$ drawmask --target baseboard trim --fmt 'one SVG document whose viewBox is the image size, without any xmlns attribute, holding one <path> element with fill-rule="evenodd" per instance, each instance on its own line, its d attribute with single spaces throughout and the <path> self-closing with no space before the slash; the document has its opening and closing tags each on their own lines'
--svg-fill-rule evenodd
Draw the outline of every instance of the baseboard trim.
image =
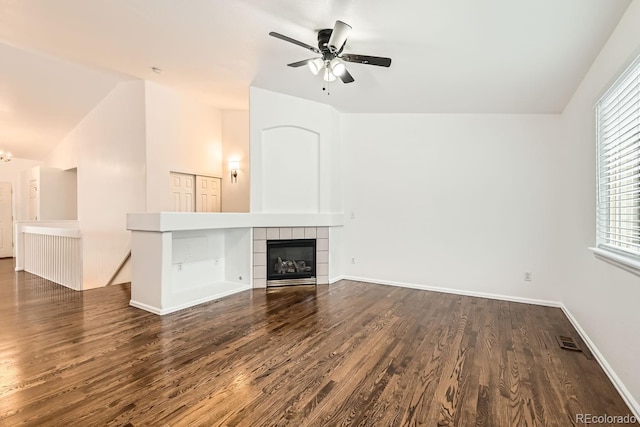
<svg viewBox="0 0 640 427">
<path fill-rule="evenodd" d="M 251 285 L 246 285 L 228 291 L 222 292 L 202 298 L 192 301 L 166 308 L 159 308 L 134 300 L 130 300 L 129 305 L 158 315 L 164 315 L 188 308 L 208 302 L 228 296 L 241 292 L 252 289 Z"/>
<path fill-rule="evenodd" d="M 627 405 L 631 410 L 636 419 L 640 420 L 640 405 L 636 399 L 635 399 L 615 372 L 604 356 L 599 350 L 595 344 L 590 338 L 586 332 L 581 326 L 577 320 L 566 306 L 563 303 L 560 307 L 596 359 Z"/>
<path fill-rule="evenodd" d="M 594 343 L 590 338 L 570 311 L 563 303 L 555 301 L 510 296 L 506 295 L 469 291 L 425 285 L 382 280 L 351 276 L 342 276 L 341 279 L 384 285 L 401 287 L 459 295 L 492 299 L 520 303 L 539 305 L 560 308 L 567 317 L 579 335 L 586 344 L 598 363 L 605 372 L 612 383 L 635 417 L 640 420 L 640 406 L 638 402 L 629 391 Z"/>
<path fill-rule="evenodd" d="M 333 278 L 329 278 L 329 280 L 328 282 L 330 285 L 338 282 L 341 280 L 345 279 L 345 276 L 341 275 Z"/>
<path fill-rule="evenodd" d="M 513 302 L 538 305 L 561 308 L 562 302 L 521 297 L 481 292 L 470 291 L 426 285 L 382 280 L 351 276 L 343 276 L 342 279 L 362 282 L 366 282 L 383 285 L 395 286 L 422 290 L 446 293 L 467 296 L 476 297 Z"/>
<path fill-rule="evenodd" d="M 154 314 L 159 315 L 161 314 L 161 309 L 158 308 L 147 304 L 136 301 L 132 299 L 129 303 L 130 306 L 141 309 Z"/>
</svg>

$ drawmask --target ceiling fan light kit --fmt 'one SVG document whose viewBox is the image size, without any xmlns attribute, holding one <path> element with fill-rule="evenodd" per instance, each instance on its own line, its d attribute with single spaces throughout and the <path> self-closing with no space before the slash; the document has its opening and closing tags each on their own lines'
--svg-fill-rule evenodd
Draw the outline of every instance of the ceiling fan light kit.
<svg viewBox="0 0 640 427">
<path fill-rule="evenodd" d="M 323 75 L 323 80 L 326 82 L 331 82 L 336 80 L 336 76 L 327 68 L 325 68 Z"/>
<path fill-rule="evenodd" d="M 4 162 L 8 162 L 12 160 L 13 157 L 11 153 L 9 152 L 5 153 L 4 151 L 0 151 L 0 161 Z"/>
<path fill-rule="evenodd" d="M 328 43 L 328 48 L 331 53 L 338 53 L 343 47 L 352 28 L 352 27 L 345 23 L 339 20 L 337 20 L 331 33 Z"/>
<path fill-rule="evenodd" d="M 333 29 L 325 29 L 319 30 L 317 36 L 318 44 L 317 48 L 287 36 L 274 32 L 270 32 L 269 35 L 299 46 L 309 50 L 322 56 L 291 63 L 286 65 L 294 68 L 307 65 L 313 74 L 317 75 L 322 71 L 323 80 L 327 82 L 333 81 L 339 78 L 345 83 L 353 83 L 355 80 L 346 67 L 345 61 L 348 62 L 379 66 L 384 67 L 389 67 L 391 63 L 391 58 L 364 55 L 343 53 L 346 41 L 352 28 L 351 26 L 337 19 Z"/>
<path fill-rule="evenodd" d="M 337 57 L 333 59 L 332 59 L 329 64 L 329 68 L 332 74 L 336 76 L 341 76 L 345 74 L 346 68 L 344 61 Z"/>
<path fill-rule="evenodd" d="M 314 75 L 317 75 L 324 66 L 325 65 L 323 60 L 321 59 L 323 58 L 316 58 L 308 61 L 308 64 L 309 68 Z"/>
</svg>

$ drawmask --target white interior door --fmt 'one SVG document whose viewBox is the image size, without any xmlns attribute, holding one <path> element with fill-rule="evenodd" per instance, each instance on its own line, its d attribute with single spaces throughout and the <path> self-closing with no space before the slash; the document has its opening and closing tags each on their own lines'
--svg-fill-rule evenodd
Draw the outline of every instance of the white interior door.
<svg viewBox="0 0 640 427">
<path fill-rule="evenodd" d="M 194 212 L 195 207 L 194 202 L 195 189 L 194 184 L 195 179 L 194 175 L 172 172 L 170 174 L 170 187 L 171 195 L 172 211 L 179 212 Z"/>
<path fill-rule="evenodd" d="M 38 220 L 38 205 L 39 201 L 38 196 L 38 180 L 32 179 L 29 183 L 29 220 L 34 221 Z"/>
<path fill-rule="evenodd" d="M 221 192 L 221 179 L 217 178 L 197 175 L 195 180 L 196 186 L 196 212 L 220 212 L 221 208 L 220 196 Z"/>
<path fill-rule="evenodd" d="M 3 182 L 4 183 L 0 183 L 0 258 L 11 257 L 13 256 L 13 231 L 12 208 L 12 184 Z"/>
</svg>

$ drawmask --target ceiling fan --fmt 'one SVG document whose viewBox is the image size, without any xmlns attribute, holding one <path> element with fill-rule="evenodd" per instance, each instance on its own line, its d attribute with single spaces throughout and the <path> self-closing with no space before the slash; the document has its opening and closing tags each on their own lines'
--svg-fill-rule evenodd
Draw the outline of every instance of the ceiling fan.
<svg viewBox="0 0 640 427">
<path fill-rule="evenodd" d="M 320 55 L 320 57 L 312 58 L 288 64 L 287 65 L 291 67 L 299 67 L 307 65 L 315 76 L 323 71 L 323 79 L 328 82 L 333 81 L 338 77 L 345 83 L 350 83 L 354 81 L 353 77 L 346 68 L 345 61 L 349 62 L 373 65 L 385 67 L 389 67 L 391 63 L 391 58 L 355 54 L 343 53 L 344 46 L 352 27 L 337 19 L 333 29 L 325 29 L 319 30 L 317 35 L 318 47 L 312 46 L 276 32 L 270 32 L 269 35 L 302 47 Z"/>
</svg>

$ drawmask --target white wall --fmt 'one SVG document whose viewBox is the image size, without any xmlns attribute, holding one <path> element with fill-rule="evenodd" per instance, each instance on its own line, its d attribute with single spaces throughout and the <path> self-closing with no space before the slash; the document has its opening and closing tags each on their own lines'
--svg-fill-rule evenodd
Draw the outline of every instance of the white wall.
<svg viewBox="0 0 640 427">
<path fill-rule="evenodd" d="M 0 182 L 8 182 L 12 184 L 12 211 L 13 221 L 19 221 L 28 220 L 28 211 L 29 207 L 28 192 L 28 183 L 25 179 L 31 169 L 39 165 L 42 162 L 31 160 L 14 158 L 9 162 L 4 162 L 0 163 Z M 15 257 L 15 241 L 13 253 Z M 15 239 L 14 233 L 11 233 L 13 239 Z"/>
<path fill-rule="evenodd" d="M 564 167 L 563 203 L 557 209 L 563 232 L 562 238 L 563 244 L 561 257 L 566 268 L 563 284 L 563 302 L 636 400 L 631 403 L 640 414 L 640 376 L 638 372 L 638 355 L 640 351 L 640 278 L 596 258 L 587 248 L 595 245 L 595 203 L 596 199 L 595 120 L 594 105 L 603 93 L 640 52 L 640 1 L 634 0 L 582 82 L 562 115 L 563 135 L 560 148 Z"/>
<path fill-rule="evenodd" d="M 38 193 L 40 185 L 40 166 L 37 166 L 22 172 L 22 184 L 23 192 L 22 197 L 25 208 L 25 219 L 33 221 L 38 219 L 40 214 L 40 201 L 39 194 L 34 195 L 34 200 L 32 200 L 31 193 L 31 187 L 33 183 L 35 190 Z"/>
<path fill-rule="evenodd" d="M 328 184 L 329 189 L 328 212 L 343 212 L 342 198 L 343 194 L 342 186 L 343 182 L 343 172 L 342 167 L 343 163 L 342 140 L 343 142 L 342 127 L 342 114 L 332 108 L 330 119 L 331 140 L 330 149 L 322 152 L 323 157 L 321 159 L 322 164 L 328 163 L 328 173 L 330 181 Z M 350 160 L 346 160 L 347 165 Z"/>
<path fill-rule="evenodd" d="M 249 111 L 241 111 L 223 110 L 222 115 L 222 186 L 221 211 L 226 212 L 249 212 L 250 200 L 250 174 L 249 125 Z M 228 166 L 230 161 L 238 161 L 240 166 L 236 183 L 230 183 L 230 171 Z"/>
<path fill-rule="evenodd" d="M 16 158 L 13 158 L 12 161 L 0 163 L 0 182 L 8 182 L 12 183 L 13 191 L 13 213 L 14 221 L 28 220 L 28 210 L 29 206 L 28 193 L 28 187 L 25 186 L 25 179 L 31 169 L 41 164 L 40 161 Z"/>
<path fill-rule="evenodd" d="M 47 166 L 63 169 L 77 168 L 78 194 L 78 217 L 83 236 L 84 289 L 105 286 L 130 249 L 130 233 L 126 230 L 125 213 L 169 210 L 169 171 L 175 171 L 221 177 L 221 112 L 181 93 L 154 83 L 138 81 L 120 84 L 59 144 L 46 161 Z M 130 282 L 130 269 L 126 264 L 124 270 L 119 274 L 114 283 Z"/>
<path fill-rule="evenodd" d="M 152 82 L 145 82 L 145 96 L 146 116 L 141 123 L 146 123 L 146 211 L 171 211 L 169 184 L 170 171 L 218 177 L 222 177 L 222 124 L 221 111 L 173 89 L 162 86 Z"/>
<path fill-rule="evenodd" d="M 98 104 L 54 150 L 47 160 L 48 166 L 66 169 L 77 167 L 78 193 L 78 218 L 83 237 L 83 275 L 84 289 L 106 285 L 111 276 L 130 249 L 130 234 L 126 229 L 126 213 L 145 211 L 145 172 L 144 81 L 121 83 Z M 129 281 L 128 277 L 121 277 L 121 281 Z"/>
<path fill-rule="evenodd" d="M 293 126 L 281 126 L 263 130 L 261 137 L 261 146 L 262 150 L 261 167 L 263 171 L 261 178 L 263 193 L 263 211 L 271 213 L 319 213 L 320 176 L 319 169 L 320 134 L 312 131 Z"/>
<path fill-rule="evenodd" d="M 559 261 L 555 249 L 558 224 L 556 183 L 560 166 L 557 160 L 559 123 L 558 115 L 395 115 L 345 114 L 342 120 L 344 186 L 343 203 L 347 217 L 344 232 L 344 272 L 346 276 L 426 287 L 439 287 L 459 291 L 560 302 Z M 524 271 L 532 272 L 533 282 L 524 282 Z"/>
<path fill-rule="evenodd" d="M 252 87 L 250 91 L 250 104 L 251 192 L 251 212 L 316 212 L 325 213 L 341 211 L 340 189 L 340 174 L 335 174 L 340 155 L 336 113 L 330 106 L 265 90 Z M 316 166 L 312 170 L 307 168 L 302 176 L 305 188 L 314 187 L 314 196 L 318 202 L 313 203 L 306 197 L 296 200 L 296 194 L 292 192 L 291 199 L 284 203 L 282 196 L 273 193 L 285 190 L 273 188 L 284 181 L 288 170 L 297 170 L 296 163 L 300 162 L 302 153 L 297 149 L 293 149 L 297 137 L 304 145 L 305 135 L 315 135 L 317 142 Z M 303 153 L 310 155 L 309 147 L 307 143 Z M 276 196 L 276 202 L 271 201 Z M 268 164 L 265 168 L 265 159 Z"/>
<path fill-rule="evenodd" d="M 39 220 L 77 220 L 77 169 L 65 171 L 56 168 L 38 167 L 39 171 L 39 186 L 38 190 L 39 198 Z"/>
</svg>

